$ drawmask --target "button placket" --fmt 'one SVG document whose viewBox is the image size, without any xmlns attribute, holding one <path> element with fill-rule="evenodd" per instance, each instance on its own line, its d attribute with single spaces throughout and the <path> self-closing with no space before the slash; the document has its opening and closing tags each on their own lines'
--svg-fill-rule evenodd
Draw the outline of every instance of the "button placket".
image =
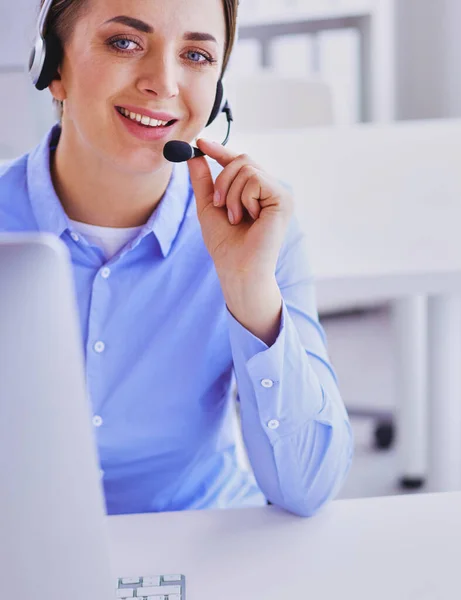
<svg viewBox="0 0 461 600">
<path fill-rule="evenodd" d="M 104 317 L 110 309 L 110 286 L 103 275 L 104 268 L 110 270 L 109 276 L 112 272 L 109 268 L 101 265 L 94 273 L 90 300 L 89 305 L 87 340 L 86 375 L 89 393 L 92 400 L 92 406 L 94 413 L 98 414 L 105 396 L 106 390 L 106 383 L 101 371 L 101 365 L 107 350 L 107 341 L 104 337 L 105 333 L 102 329 L 102 325 Z"/>
</svg>

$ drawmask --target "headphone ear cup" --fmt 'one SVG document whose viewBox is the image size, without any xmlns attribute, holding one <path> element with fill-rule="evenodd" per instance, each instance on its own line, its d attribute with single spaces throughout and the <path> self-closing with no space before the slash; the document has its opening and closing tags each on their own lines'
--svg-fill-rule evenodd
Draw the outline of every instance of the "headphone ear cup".
<svg viewBox="0 0 461 600">
<path fill-rule="evenodd" d="M 224 89 L 223 84 L 220 78 L 217 85 L 217 91 L 215 101 L 210 117 L 206 126 L 207 127 L 213 122 L 220 113 L 223 104 L 224 94 Z"/>
<path fill-rule="evenodd" d="M 36 85 L 36 88 L 41 91 L 49 87 L 52 81 L 59 78 L 58 69 L 61 62 L 63 53 L 61 43 L 57 36 L 53 34 L 46 35 L 44 48 L 45 58 L 41 73 Z"/>
</svg>

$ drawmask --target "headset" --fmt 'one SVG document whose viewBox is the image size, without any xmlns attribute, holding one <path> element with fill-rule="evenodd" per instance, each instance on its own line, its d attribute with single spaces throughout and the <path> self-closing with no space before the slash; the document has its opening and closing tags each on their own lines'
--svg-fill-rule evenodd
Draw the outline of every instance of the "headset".
<svg viewBox="0 0 461 600">
<path fill-rule="evenodd" d="M 47 20 L 54 0 L 45 0 L 39 14 L 36 40 L 30 56 L 29 71 L 33 84 L 39 92 L 46 89 L 57 76 L 59 66 L 62 60 L 63 52 L 61 42 L 55 34 L 46 31 Z M 232 112 L 225 95 L 223 82 L 221 78 L 218 82 L 215 100 L 210 117 L 206 125 L 207 128 L 223 112 L 226 116 L 228 126 L 226 138 L 221 145 L 226 145 L 230 136 L 231 124 L 233 120 Z M 198 156 L 204 156 L 203 152 L 187 143 L 180 141 L 169 141 L 164 148 L 164 157 L 171 162 L 182 162 Z"/>
</svg>

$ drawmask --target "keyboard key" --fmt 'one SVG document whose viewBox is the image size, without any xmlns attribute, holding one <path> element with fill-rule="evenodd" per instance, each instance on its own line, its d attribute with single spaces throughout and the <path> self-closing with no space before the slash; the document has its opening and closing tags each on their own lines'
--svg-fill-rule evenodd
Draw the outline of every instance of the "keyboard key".
<svg viewBox="0 0 461 600">
<path fill-rule="evenodd" d="M 161 596 L 151 596 L 147 597 L 147 600 L 167 600 L 167 597 L 163 595 Z M 174 597 L 170 595 L 169 598 L 170 598 Z M 179 600 L 179 595 L 178 598 Z"/>
<path fill-rule="evenodd" d="M 140 584 L 141 582 L 141 578 L 139 577 L 133 577 L 131 578 L 122 578 L 121 583 L 122 585 L 135 584 Z"/>
<path fill-rule="evenodd" d="M 134 596 L 134 590 L 130 588 L 127 588 L 123 589 L 117 589 L 116 592 L 116 598 L 122 598 L 122 599 L 135 597 Z"/>
<path fill-rule="evenodd" d="M 143 587 L 155 587 L 160 585 L 160 576 L 156 576 L 154 577 L 143 577 L 142 586 Z"/>
<path fill-rule="evenodd" d="M 170 594 L 168 598 L 168 600 L 181 600 L 181 599 L 180 595 L 172 594 L 174 595 Z"/>
<path fill-rule="evenodd" d="M 170 582 L 181 582 L 181 575 L 176 575 L 176 574 L 174 575 L 165 575 L 163 576 L 163 580 L 165 583 Z"/>
<path fill-rule="evenodd" d="M 138 596 L 154 596 L 176 594 L 181 594 L 181 586 L 159 586 L 157 587 L 142 588 L 138 589 Z"/>
</svg>

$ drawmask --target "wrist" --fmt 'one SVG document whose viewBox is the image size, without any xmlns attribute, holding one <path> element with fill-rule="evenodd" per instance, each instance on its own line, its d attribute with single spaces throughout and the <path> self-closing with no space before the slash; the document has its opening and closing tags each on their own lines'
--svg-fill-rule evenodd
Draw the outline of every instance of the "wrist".
<svg viewBox="0 0 461 600">
<path fill-rule="evenodd" d="M 282 297 L 275 276 L 267 277 L 269 278 L 240 276 L 235 277 L 227 276 L 220 280 L 224 296 L 228 310 L 241 325 L 269 346 L 274 343 L 278 335 L 280 328 L 282 308 Z"/>
</svg>

